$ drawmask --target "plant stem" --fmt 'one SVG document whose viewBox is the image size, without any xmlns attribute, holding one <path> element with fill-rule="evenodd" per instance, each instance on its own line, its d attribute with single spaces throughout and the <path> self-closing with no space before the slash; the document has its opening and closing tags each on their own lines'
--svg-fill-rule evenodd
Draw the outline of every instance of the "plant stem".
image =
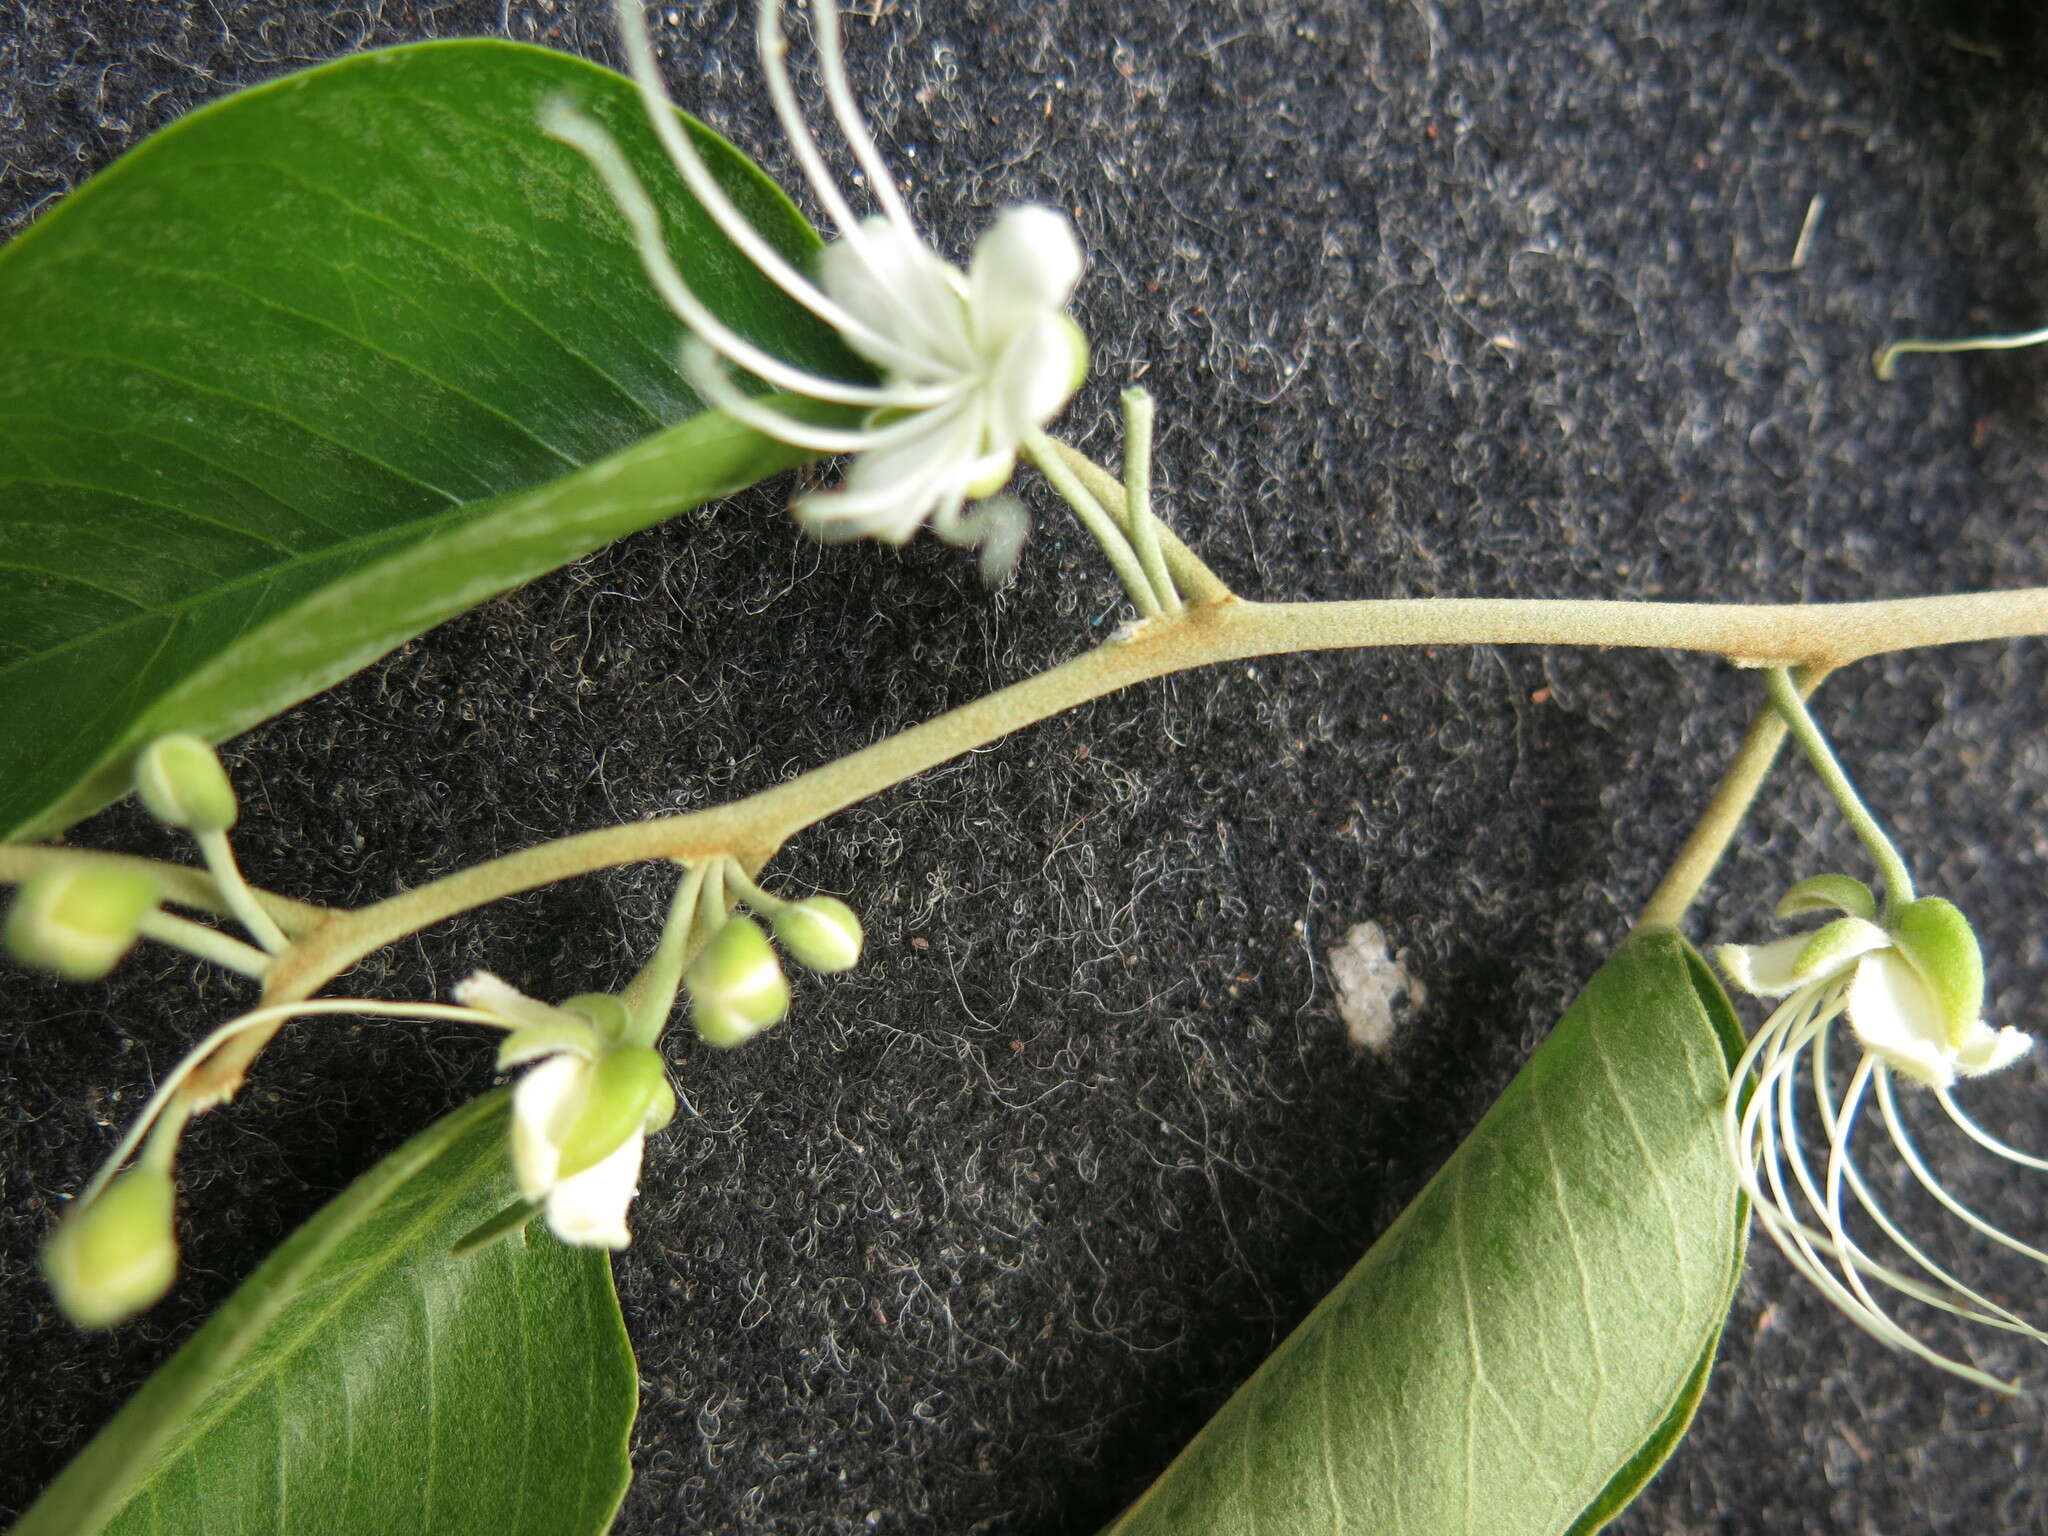
<svg viewBox="0 0 2048 1536">
<path fill-rule="evenodd" d="M 1142 618 L 1156 618 L 1163 610 L 1159 597 L 1154 593 L 1141 564 L 1119 524 L 1058 453 L 1053 441 L 1041 432 L 1025 442 L 1025 453 L 1045 476 L 1107 556 L 1119 580 Z"/>
<path fill-rule="evenodd" d="M 706 865 L 702 861 L 685 869 L 669 907 L 656 950 L 622 994 L 632 1016 L 631 1044 L 654 1045 L 671 1015 L 682 977 L 698 946 L 692 943 L 697 926 L 697 911 L 705 883 Z"/>
<path fill-rule="evenodd" d="M 144 915 L 140 925 L 141 934 L 251 978 L 262 979 L 270 969 L 270 957 L 257 948 L 218 930 L 158 908 Z"/>
<path fill-rule="evenodd" d="M 793 835 L 845 807 L 1021 728 L 1135 683 L 1203 665 L 1299 651 L 1367 646 L 1525 643 L 1654 646 L 1715 652 L 1750 661 L 1792 660 L 1824 670 L 1864 656 L 1914 646 L 2036 633 L 2048 628 L 2048 588 L 2008 593 L 1835 605 L 1785 607 L 1528 600 L 1395 600 L 1321 604 L 1259 604 L 1234 600 L 1197 606 L 899 734 L 730 805 L 583 833 L 510 854 L 353 911 L 337 913 L 276 963 L 266 994 L 278 1001 L 309 995 L 328 978 L 389 942 L 486 902 L 598 869 L 660 857 L 694 863 L 728 853 L 756 869 Z"/>
<path fill-rule="evenodd" d="M 195 834 L 198 845 L 219 890 L 234 916 L 265 951 L 277 953 L 289 946 L 289 940 L 264 908 L 240 872 L 231 843 L 224 830 L 207 830 Z"/>
<path fill-rule="evenodd" d="M 1125 429 L 1123 475 L 1124 503 L 1121 520 L 1128 531 L 1150 585 L 1166 614 L 1180 611 L 1183 604 L 1165 564 L 1158 534 L 1158 524 L 1152 510 L 1151 473 L 1155 409 L 1151 395 L 1141 388 L 1131 388 L 1122 393 Z"/>
<path fill-rule="evenodd" d="M 1914 900 L 1913 882 L 1903 858 L 1864 803 L 1847 773 L 1841 766 L 1823 732 L 1807 710 L 1799 689 L 1787 669 L 1775 668 L 1765 678 L 1771 699 L 1876 865 L 1884 886 L 1887 913 Z"/>
<path fill-rule="evenodd" d="M 1789 732 L 1774 704 L 1767 703 L 1754 714 L 1737 749 L 1698 820 L 1639 915 L 1635 930 L 1678 926 L 1727 851 L 1769 773 Z M 1797 685 L 1808 698 L 1826 677 L 1824 670 L 1801 670 Z"/>
<path fill-rule="evenodd" d="M 1230 600 L 1235 595 L 1173 531 L 1155 517 L 1150 524 L 1153 535 L 1162 547 L 1162 554 L 1174 587 L 1186 602 L 1196 605 Z M 1052 438 L 1051 445 L 1098 502 L 1120 521 L 1129 521 L 1125 489 L 1118 479 L 1072 446 Z"/>
<path fill-rule="evenodd" d="M 759 915 L 772 921 L 777 914 L 789 907 L 792 903 L 767 892 L 746 876 L 744 871 L 728 860 L 725 875 L 728 888 L 738 901 L 746 905 Z"/>
<path fill-rule="evenodd" d="M 751 875 L 793 835 L 843 808 L 1036 722 L 1140 682 L 1193 668 L 1269 655 L 1361 647 L 1529 644 L 1658 647 L 1716 653 L 1740 664 L 1829 670 L 1868 656 L 1916 647 L 2048 633 L 2048 588 L 1832 605 L 1733 605 L 1575 600 L 1393 599 L 1324 603 L 1258 603 L 1239 600 L 1173 533 L 1156 521 L 1164 560 L 1189 606 L 1126 632 L 1088 653 L 781 784 L 725 806 L 579 834 L 508 854 L 362 908 L 342 911 L 286 906 L 300 938 L 275 960 L 264 985 L 267 1005 L 295 1004 L 365 956 L 405 936 L 490 901 L 599 869 L 664 858 L 689 864 L 733 858 Z M 1124 514 L 1124 491 L 1113 476 L 1070 448 L 1041 436 L 1037 458 L 1050 477 L 1062 477 L 1108 518 Z M 244 1025 L 194 1079 L 194 1094 L 228 1095 L 276 1027 Z M 0 849 L 0 880 L 20 879 L 49 860 L 109 856 L 18 847 Z M 160 871 L 195 898 L 213 896 L 191 871 L 124 859 L 124 866 Z M 1704 845 L 1681 856 L 1702 880 L 1712 861 Z M 723 900 L 716 866 L 707 876 L 706 897 Z M 1682 874 L 1659 912 L 1685 900 Z"/>
<path fill-rule="evenodd" d="M 217 916 L 233 916 L 231 908 L 210 874 L 200 869 L 131 855 L 48 844 L 0 844 L 0 884 L 20 884 L 42 869 L 65 863 L 84 864 L 145 874 L 156 882 L 164 901 Z M 255 896 L 290 935 L 308 932 L 335 914 L 335 909 L 299 902 L 269 892 L 257 891 Z"/>
</svg>

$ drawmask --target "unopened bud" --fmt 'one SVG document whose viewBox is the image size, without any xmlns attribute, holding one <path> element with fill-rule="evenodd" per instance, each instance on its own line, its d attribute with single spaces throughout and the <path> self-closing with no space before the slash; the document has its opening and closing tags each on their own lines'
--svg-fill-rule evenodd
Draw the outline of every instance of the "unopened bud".
<svg viewBox="0 0 2048 1536">
<path fill-rule="evenodd" d="M 834 897 L 821 895 L 796 901 L 781 909 L 773 919 L 774 933 L 794 960 L 814 971 L 834 974 L 852 968 L 860 958 L 864 933 L 858 916 L 846 903 Z"/>
<path fill-rule="evenodd" d="M 120 1174 L 91 1202 L 67 1215 L 43 1249 L 42 1265 L 59 1307 L 70 1320 L 84 1328 L 107 1328 L 150 1306 L 167 1292 L 175 1275 L 178 1257 L 174 1231 L 174 1190 L 169 1172 L 144 1165 Z"/>
<path fill-rule="evenodd" d="M 765 933 L 753 919 L 738 915 L 725 922 L 688 974 L 685 983 L 692 1001 L 693 1020 L 701 1037 L 710 1045 L 725 1048 L 736 1046 L 785 1017 L 789 1000 L 789 986 Z"/>
<path fill-rule="evenodd" d="M 76 863 L 62 864 L 40 871 L 22 885 L 10 909 L 4 931 L 5 948 L 23 963 L 53 971 L 73 981 L 90 981 L 105 976 L 136 942 L 143 917 L 155 906 L 159 890 L 148 876 L 132 871 Z"/>
<path fill-rule="evenodd" d="M 223 832 L 234 825 L 238 816 L 238 799 L 213 747 L 191 734 L 174 734 L 157 738 L 143 749 L 136 762 L 136 788 L 146 809 L 165 825 L 197 833 Z"/>
</svg>

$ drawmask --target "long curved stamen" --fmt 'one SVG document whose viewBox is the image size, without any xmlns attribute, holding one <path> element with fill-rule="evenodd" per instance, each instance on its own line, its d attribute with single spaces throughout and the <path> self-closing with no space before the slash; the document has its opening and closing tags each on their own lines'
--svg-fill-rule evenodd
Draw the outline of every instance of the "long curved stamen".
<svg viewBox="0 0 2048 1536">
<path fill-rule="evenodd" d="M 1947 1303 L 1943 1309 L 1970 1320 L 2022 1332 L 2039 1341 L 2048 1342 L 2048 1337 L 2022 1316 L 1981 1294 L 1932 1258 L 1901 1229 L 1875 1195 L 1847 1150 L 1847 1129 L 1838 1132 L 1836 1109 L 1826 1087 L 1826 1038 L 1816 1041 L 1814 1069 L 1815 1099 L 1831 1140 L 1839 1140 L 1843 1147 L 1842 1170 L 1860 1207 L 1878 1228 L 1927 1275 L 1954 1294 L 1967 1299 L 1976 1309 Z"/>
<path fill-rule="evenodd" d="M 1956 1104 L 1949 1088 L 1936 1088 L 1936 1095 L 1953 1122 L 1970 1138 L 1993 1153 L 2012 1162 L 2039 1170 L 2048 1171 L 2048 1159 L 2023 1152 L 2002 1141 L 1983 1129 Z"/>
<path fill-rule="evenodd" d="M 1872 1312 L 1889 1316 L 1864 1279 L 1863 1265 L 1876 1263 L 1867 1251 L 1849 1237 L 1842 1208 L 1845 1169 L 1848 1162 L 1856 1117 L 1869 1086 L 1874 1064 L 1867 1055 L 1858 1063 L 1842 1104 L 1837 1108 L 1826 1080 L 1825 1034 L 1816 1039 L 1811 1073 L 1829 1144 L 1826 1204 L 1823 1211 L 1827 1233 L 1835 1242 L 1844 1277 Z"/>
<path fill-rule="evenodd" d="M 1887 1075 L 1880 1085 L 1881 1109 L 1895 1146 L 1915 1177 L 1934 1198 L 1955 1216 L 1986 1237 L 2043 1265 L 2048 1265 L 2048 1254 L 2012 1236 L 1974 1213 L 1952 1196 L 1927 1167 L 1897 1110 L 1896 1098 Z"/>
<path fill-rule="evenodd" d="M 162 1081 L 133 1124 L 76 1201 L 81 1207 L 96 1196 L 130 1157 L 181 1086 L 222 1044 L 242 1033 L 295 1017 L 332 1014 L 475 1023 L 505 1030 L 504 1022 L 476 1009 L 436 1003 L 393 1003 L 364 999 L 317 999 L 260 1007 L 222 1024 L 196 1044 Z"/>
<path fill-rule="evenodd" d="M 1915 1298 L 1942 1305 L 1941 1299 L 1928 1297 L 1918 1283 L 1838 1249 L 1830 1238 L 1800 1223 L 1784 1182 L 1775 1144 L 1776 1121 L 1789 1112 L 1790 1070 L 1779 1085 L 1780 1115 L 1766 1117 L 1763 1123 L 1767 1157 L 1765 1162 L 1776 1204 L 1760 1202 L 1756 1208 L 1781 1250 L 1850 1320 L 1887 1343 L 1992 1390 L 2012 1393 L 2013 1386 L 1975 1367 L 1941 1354 L 1906 1330 L 1879 1307 L 1852 1292 L 1820 1258 L 1816 1248 L 1826 1248 L 1843 1266 L 1868 1267 L 1873 1274 Z M 1796 1118 L 1788 1118 L 1783 1128 L 1785 1144 L 1801 1186 L 1819 1207 L 1815 1186 L 1798 1138 Z"/>
<path fill-rule="evenodd" d="M 845 243 L 873 279 L 878 295 L 913 336 L 925 332 L 932 321 L 889 278 L 890 263 L 878 252 L 865 220 L 856 214 L 833 177 L 802 110 L 787 63 L 789 40 L 783 21 L 782 0 L 761 0 L 757 14 L 757 49 L 770 98 L 787 139 L 810 186 L 842 233 Z M 915 225 L 905 210 L 901 218 L 890 218 L 902 236 L 923 245 Z M 894 182 L 885 178 L 883 183 L 893 195 Z"/>
<path fill-rule="evenodd" d="M 1798 1131 L 1792 1090 L 1798 1055 L 1806 1044 L 1821 1038 L 1820 1028 L 1807 1033 L 1797 1048 L 1785 1054 L 1783 1070 L 1770 1085 L 1778 1112 L 1763 1119 L 1766 1166 L 1775 1199 L 1756 1203 L 1766 1229 L 1791 1262 L 1852 1321 L 1881 1340 L 1988 1389 L 2010 1394 L 2014 1385 L 1933 1348 L 1900 1325 L 1858 1280 L 1858 1272 L 1870 1276 L 1913 1300 L 1986 1326 L 2033 1335 L 2029 1325 L 1975 1312 L 1876 1261 L 1846 1237 L 1821 1233 L 1803 1223 L 1784 1181 L 1775 1139 L 1782 1120 L 1783 1142 L 1799 1186 L 1814 1210 L 1824 1211 L 1824 1200 L 1806 1160 Z M 1843 1011 L 1839 998 L 1819 1021 L 1822 1029 Z M 1819 1257 L 1824 1251 L 1842 1267 L 1840 1276 Z"/>
<path fill-rule="evenodd" d="M 875 428 L 843 429 L 807 423 L 773 409 L 741 391 L 724 372 L 718 355 L 698 338 L 687 339 L 681 353 L 681 364 L 686 380 L 710 404 L 750 427 L 785 443 L 823 453 L 860 453 L 929 431 L 936 412 L 956 410 L 964 395 L 956 388 L 914 416 Z"/>
<path fill-rule="evenodd" d="M 1929 1277 L 1955 1295 L 1965 1298 L 1973 1305 L 1941 1304 L 1943 1309 L 1971 1321 L 2024 1334 L 2038 1342 L 2048 1343 L 2048 1333 L 2028 1322 L 2026 1318 L 1983 1295 L 1925 1253 L 1896 1224 L 1875 1197 L 1866 1181 L 1851 1161 L 1845 1174 L 1860 1206 L 1872 1220 Z"/>
<path fill-rule="evenodd" d="M 728 328 L 695 293 L 671 257 L 656 209 L 610 135 L 592 120 L 557 100 L 542 109 L 542 131 L 582 153 L 601 179 L 634 232 L 637 250 L 652 284 L 669 308 L 691 331 L 742 368 L 783 389 L 832 402 L 878 408 L 927 406 L 949 397 L 946 386 L 866 386 L 826 378 L 785 362 Z"/>
<path fill-rule="evenodd" d="M 761 0 L 757 14 L 757 50 L 772 104 L 802 172 L 842 235 L 857 249 L 863 249 L 866 239 L 860 220 L 834 179 L 798 102 L 786 59 L 790 42 L 783 24 L 781 0 Z"/>
<path fill-rule="evenodd" d="M 813 23 L 823 81 L 834 116 L 854 156 L 870 180 L 870 190 L 890 217 L 902 228 L 913 231 L 916 225 L 895 181 L 865 123 L 852 93 L 844 61 L 836 0 L 813 0 Z"/>
<path fill-rule="evenodd" d="M 664 88 L 638 0 L 619 0 L 617 12 L 631 71 L 649 119 L 670 159 L 690 190 L 728 239 L 786 294 L 886 366 L 914 368 L 929 362 L 861 321 L 801 273 L 760 235 L 724 191 L 681 126 L 676 108 Z"/>
<path fill-rule="evenodd" d="M 1843 1233 L 1837 1237 L 1805 1225 L 1782 1177 L 1779 1122 L 1783 1122 L 1782 1143 L 1792 1162 L 1795 1180 L 1815 1211 L 1824 1211 L 1825 1200 L 1806 1160 L 1798 1133 L 1793 1093 L 1800 1054 L 1825 1040 L 1826 1027 L 1844 1011 L 1839 995 L 1813 1011 L 1818 1000 L 1795 996 L 1781 1012 L 1785 1017 L 1777 1028 L 1766 1027 L 1762 1066 L 1739 1130 L 1750 1146 L 1764 1144 L 1754 1163 L 1741 1165 L 1740 1181 L 1774 1239 L 1805 1274 L 1808 1263 L 1820 1266 L 1820 1275 L 1808 1275 L 1837 1305 L 1855 1315 L 1863 1327 L 1865 1303 L 1849 1297 L 1838 1278 L 1818 1257 L 1823 1252 L 1924 1304 L 1993 1326 L 2032 1331 L 2023 1321 L 2005 1322 L 1979 1315 L 1874 1259 Z M 1763 1164 L 1772 1192 L 1766 1195 L 1755 1164 Z M 1822 1114 L 1831 1126 L 1836 1122 L 1832 1104 Z"/>
</svg>

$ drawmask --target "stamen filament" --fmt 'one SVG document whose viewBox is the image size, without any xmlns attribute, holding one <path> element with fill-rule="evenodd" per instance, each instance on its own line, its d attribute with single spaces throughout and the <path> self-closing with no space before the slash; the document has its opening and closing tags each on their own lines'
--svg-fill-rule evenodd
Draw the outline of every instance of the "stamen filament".
<svg viewBox="0 0 2048 1536">
<path fill-rule="evenodd" d="M 840 429 L 804 422 L 778 411 L 743 393 L 724 371 L 724 360 L 701 338 L 693 336 L 684 341 L 680 364 L 687 380 L 709 404 L 776 440 L 823 453 L 859 453 L 932 430 L 935 412 L 956 408 L 963 396 L 951 386 L 935 392 L 933 404 L 914 415 L 878 428 Z"/>
<path fill-rule="evenodd" d="M 869 178 L 870 191 L 892 220 L 905 229 L 915 229 L 915 223 L 892 174 L 868 130 L 852 93 L 844 61 L 836 0 L 813 0 L 812 19 L 823 83 L 836 120 L 857 162 Z M 775 26 L 780 33 L 780 0 L 764 0 L 764 13 L 776 12 Z"/>
<path fill-rule="evenodd" d="M 797 302 L 878 360 L 893 359 L 887 366 L 921 366 L 926 362 L 858 319 L 802 274 L 753 227 L 719 184 L 679 121 L 677 108 L 666 92 L 638 0 L 618 0 L 617 13 L 632 75 L 653 128 L 679 175 L 719 228 L 750 261 Z"/>
<path fill-rule="evenodd" d="M 2040 329 L 2018 333 L 1997 334 L 1957 339 L 1909 338 L 1888 344 L 1874 355 L 1873 366 L 1877 378 L 1883 382 L 1893 379 L 1897 357 L 1911 353 L 1942 354 L 2023 348 L 2048 342 L 2048 326 Z"/>
<path fill-rule="evenodd" d="M 1184 607 L 1166 566 L 1152 509 L 1151 476 L 1155 410 L 1151 395 L 1140 387 L 1122 391 L 1125 432 L 1123 467 L 1125 495 L 1125 522 L 1146 576 L 1165 613 L 1176 614 Z"/>
<path fill-rule="evenodd" d="M 2048 1265 L 2048 1254 L 2014 1237 L 1972 1212 L 1948 1192 L 1927 1166 L 1897 1110 L 1896 1098 L 1887 1073 L 1879 1088 L 1881 1108 L 1895 1146 L 1915 1177 L 1937 1201 L 1959 1219 L 1989 1239 L 2044 1265 Z"/>
<path fill-rule="evenodd" d="M 2023 1152 L 2000 1140 L 1984 1130 L 1956 1104 L 1950 1091 L 1945 1088 L 1936 1088 L 1935 1093 L 1952 1120 L 1967 1136 L 1997 1155 L 2021 1165 L 2048 1172 L 2048 1160 Z"/>
<path fill-rule="evenodd" d="M 1963 1317 L 1992 1326 L 2005 1326 L 2046 1343 L 2048 1338 L 2019 1315 L 1982 1295 L 1934 1260 L 1902 1231 L 1877 1199 L 1852 1158 L 1845 1153 L 1843 1161 L 1844 1174 L 1862 1209 L 1888 1238 L 1928 1275 L 1957 1295 L 1967 1298 L 1980 1312 L 1954 1305 L 1943 1308 Z M 1835 1107 L 1826 1086 L 1829 1074 L 1826 1054 L 1828 1037 L 1824 1034 L 1815 1041 L 1813 1069 L 1814 1096 L 1831 1139 L 1837 1136 Z"/>
<path fill-rule="evenodd" d="M 542 131 L 581 153 L 602 181 L 634 233 L 636 249 L 651 283 L 666 305 L 692 333 L 739 366 L 779 388 L 835 403 L 882 408 L 926 406 L 949 398 L 952 386 L 868 386 L 830 379 L 783 361 L 726 326 L 697 295 L 670 254 L 659 215 L 613 138 L 594 121 L 557 100 L 542 108 Z"/>
</svg>

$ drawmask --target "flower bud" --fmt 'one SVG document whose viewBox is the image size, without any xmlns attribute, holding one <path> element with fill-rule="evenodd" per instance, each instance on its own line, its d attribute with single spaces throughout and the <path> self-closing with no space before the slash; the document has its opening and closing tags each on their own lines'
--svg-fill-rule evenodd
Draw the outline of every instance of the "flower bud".
<svg viewBox="0 0 2048 1536">
<path fill-rule="evenodd" d="M 833 897 L 820 895 L 792 903 L 780 910 L 772 921 L 775 935 L 792 957 L 807 968 L 824 973 L 837 973 L 852 968 L 860 958 L 864 932 L 856 913 L 844 902 Z"/>
<path fill-rule="evenodd" d="M 224 832 L 236 823 L 239 802 L 213 747 L 191 734 L 174 734 L 157 738 L 141 751 L 135 767 L 138 794 L 148 811 L 165 825 L 196 833 Z"/>
<path fill-rule="evenodd" d="M 624 1047 L 609 1051 L 589 1067 L 583 1105 L 560 1143 L 556 1180 L 567 1180 L 602 1161 L 643 1128 L 660 1089 L 664 1087 L 665 1068 L 660 1054 L 648 1047 Z"/>
<path fill-rule="evenodd" d="M 736 1046 L 785 1017 L 789 1000 L 789 986 L 764 931 L 750 917 L 734 916 L 722 926 L 687 975 L 685 984 L 692 1000 L 693 1020 L 701 1037 L 710 1045 L 725 1048 Z"/>
<path fill-rule="evenodd" d="M 38 872 L 22 885 L 9 911 L 3 935 L 6 948 L 23 963 L 47 969 L 74 981 L 90 981 L 105 976 L 136 942 L 143 917 L 156 905 L 159 890 L 148 876 L 135 872 L 80 863 L 58 865 Z"/>
<path fill-rule="evenodd" d="M 176 1271 L 178 1257 L 173 1225 L 174 1191 L 170 1174 L 162 1169 L 141 1165 L 119 1175 L 94 1200 L 69 1214 L 59 1225 L 43 1249 L 42 1266 L 61 1311 L 80 1328 L 110 1327 L 156 1302 L 169 1288 Z"/>
</svg>

